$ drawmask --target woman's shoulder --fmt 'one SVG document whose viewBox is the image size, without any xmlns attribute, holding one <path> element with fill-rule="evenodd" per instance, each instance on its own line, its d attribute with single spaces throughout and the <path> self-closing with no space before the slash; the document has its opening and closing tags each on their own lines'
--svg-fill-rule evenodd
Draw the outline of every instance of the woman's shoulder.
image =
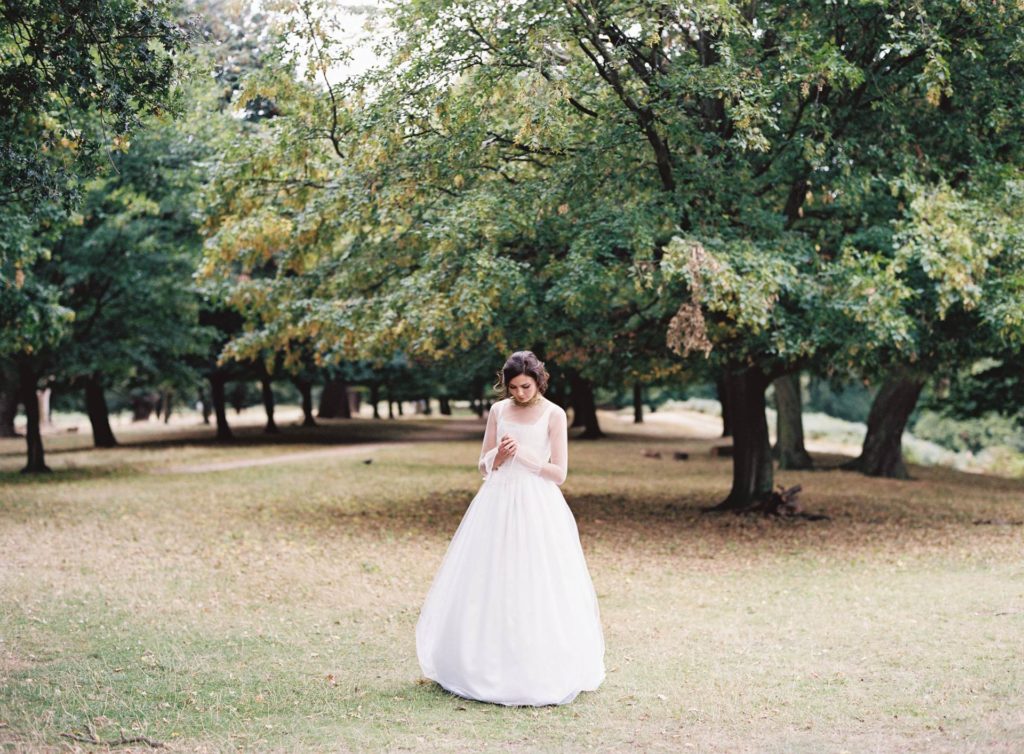
<svg viewBox="0 0 1024 754">
<path fill-rule="evenodd" d="M 562 407 L 546 398 L 544 400 L 548 403 L 547 410 L 549 417 L 554 418 L 559 418 L 564 420 L 566 417 L 566 412 Z"/>
</svg>

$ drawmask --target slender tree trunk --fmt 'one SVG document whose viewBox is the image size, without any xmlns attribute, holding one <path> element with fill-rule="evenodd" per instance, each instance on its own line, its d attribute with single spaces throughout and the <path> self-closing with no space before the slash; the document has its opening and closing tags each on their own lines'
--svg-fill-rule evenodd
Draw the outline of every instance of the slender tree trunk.
<svg viewBox="0 0 1024 754">
<path fill-rule="evenodd" d="M 423 399 L 423 414 L 426 416 L 432 416 L 433 412 L 432 411 L 431 400 L 429 396 Z"/>
<path fill-rule="evenodd" d="M 264 432 L 268 434 L 278 434 L 280 430 L 276 424 L 274 417 L 275 406 L 270 375 L 263 374 L 260 379 L 261 383 L 262 399 L 267 419 Z"/>
<path fill-rule="evenodd" d="M 98 375 L 92 375 L 85 379 L 84 386 L 85 400 L 87 412 L 92 428 L 94 447 L 99 448 L 110 448 L 118 445 L 109 423 L 109 412 L 105 398 L 103 385 Z"/>
<path fill-rule="evenodd" d="M 18 407 L 18 381 L 16 369 L 5 363 L 0 366 L 0 437 L 14 438 L 18 436 L 15 430 L 15 423 Z"/>
<path fill-rule="evenodd" d="M 643 423 L 643 385 L 638 382 L 633 385 L 633 397 L 634 423 L 637 424 Z"/>
<path fill-rule="evenodd" d="M 779 461 L 779 468 L 788 470 L 813 468 L 813 461 L 805 448 L 802 421 L 802 405 L 800 385 L 800 376 L 798 372 L 781 376 L 773 382 L 777 409 L 777 442 L 773 454 Z"/>
<path fill-rule="evenodd" d="M 210 401 L 207 397 L 206 392 L 200 389 L 198 397 L 203 421 L 204 425 L 210 425 L 211 406 Z"/>
<path fill-rule="evenodd" d="M 713 509 L 721 511 L 741 511 L 765 502 L 772 492 L 773 484 L 773 470 L 767 421 L 765 413 L 765 391 L 770 381 L 759 368 L 745 367 L 738 371 L 728 370 L 724 377 L 724 391 L 735 421 L 733 439 L 733 477 L 732 488 L 728 497 Z"/>
<path fill-rule="evenodd" d="M 296 377 L 292 377 L 292 381 L 300 393 L 303 416 L 302 427 L 308 427 L 317 426 L 313 413 L 312 386 L 312 382 Z"/>
<path fill-rule="evenodd" d="M 211 395 L 216 419 L 217 429 L 216 438 L 221 441 L 229 441 L 234 439 L 233 434 L 227 420 L 226 408 L 225 387 L 227 381 L 226 376 L 216 373 L 210 377 L 211 391 Z"/>
<path fill-rule="evenodd" d="M 27 465 L 22 469 L 22 473 L 49 473 L 50 469 L 46 466 L 40 428 L 40 413 L 39 402 L 36 388 L 37 384 L 37 376 L 29 361 L 25 358 L 18 366 L 19 387 L 18 391 L 26 416 L 27 424 L 26 429 Z"/>
<path fill-rule="evenodd" d="M 388 419 L 391 420 L 395 419 L 394 403 L 389 396 L 387 403 L 388 403 Z"/>
<path fill-rule="evenodd" d="M 403 402 L 402 400 L 397 400 L 396 403 L 397 403 L 398 415 L 400 417 L 404 417 Z"/>
<path fill-rule="evenodd" d="M 910 416 L 915 407 L 926 379 L 916 375 L 895 374 L 885 380 L 874 399 L 869 414 L 867 432 L 860 456 L 843 465 L 844 469 L 859 471 L 869 476 L 908 479 L 909 475 L 902 456 L 902 436 Z"/>
<path fill-rule="evenodd" d="M 174 398 L 174 394 L 173 390 L 168 389 L 162 393 L 163 413 L 163 420 L 164 424 L 168 424 L 172 413 Z"/>
<path fill-rule="evenodd" d="M 575 416 L 573 426 L 579 426 L 575 417 L 581 418 L 584 432 L 579 436 L 584 439 L 598 439 L 604 437 L 604 433 L 601 431 L 596 413 L 596 408 L 592 383 L 574 371 L 569 373 L 572 393 L 572 401 Z"/>
<path fill-rule="evenodd" d="M 380 386 L 376 383 L 372 383 L 370 386 L 370 402 L 372 406 L 373 414 L 373 419 L 377 420 L 381 419 L 378 406 L 380 399 Z"/>
<path fill-rule="evenodd" d="M 733 425 L 732 408 L 729 402 L 724 377 L 719 377 L 715 382 L 721 408 L 721 414 L 723 425 L 722 437 L 729 437 L 733 435 Z"/>
<path fill-rule="evenodd" d="M 347 383 L 343 380 L 338 378 L 332 378 L 325 382 L 321 395 L 318 413 L 319 418 L 338 418 L 351 419 L 351 410 L 348 395 Z"/>
<path fill-rule="evenodd" d="M 452 409 L 450 404 L 450 400 L 448 396 L 439 396 L 439 411 L 441 415 L 446 416 L 452 416 Z"/>
</svg>

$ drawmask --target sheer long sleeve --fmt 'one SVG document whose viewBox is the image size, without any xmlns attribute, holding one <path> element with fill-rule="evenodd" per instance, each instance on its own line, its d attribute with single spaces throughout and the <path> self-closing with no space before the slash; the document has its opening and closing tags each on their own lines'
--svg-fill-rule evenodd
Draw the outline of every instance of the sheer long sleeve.
<svg viewBox="0 0 1024 754">
<path fill-rule="evenodd" d="M 478 467 L 484 479 L 487 479 L 493 470 L 493 466 L 497 453 L 497 407 L 493 405 L 489 412 Z"/>
<path fill-rule="evenodd" d="M 515 456 L 515 462 L 523 466 L 532 472 L 559 485 L 563 484 L 567 475 L 568 458 L 567 429 L 567 421 L 565 411 L 557 406 L 552 406 L 548 418 L 548 427 L 551 456 L 549 460 L 543 461 L 520 449 Z"/>
</svg>

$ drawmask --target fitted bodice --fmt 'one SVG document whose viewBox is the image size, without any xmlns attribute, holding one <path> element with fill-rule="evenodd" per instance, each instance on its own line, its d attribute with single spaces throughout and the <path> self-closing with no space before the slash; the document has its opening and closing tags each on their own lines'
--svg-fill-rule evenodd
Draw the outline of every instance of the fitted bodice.
<svg viewBox="0 0 1024 754">
<path fill-rule="evenodd" d="M 498 439 L 506 434 L 513 436 L 519 444 L 521 448 L 542 462 L 546 462 L 551 454 L 548 420 L 548 412 L 546 409 L 539 419 L 529 424 L 516 423 L 502 415 L 498 417 Z"/>
</svg>

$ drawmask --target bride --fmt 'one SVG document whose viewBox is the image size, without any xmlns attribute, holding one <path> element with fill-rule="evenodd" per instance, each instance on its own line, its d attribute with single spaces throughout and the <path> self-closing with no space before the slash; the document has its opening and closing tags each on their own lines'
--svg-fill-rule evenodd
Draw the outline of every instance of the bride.
<svg viewBox="0 0 1024 754">
<path fill-rule="evenodd" d="M 498 389 L 505 395 L 489 412 L 479 467 L 485 481 L 458 526 L 425 600 L 416 628 L 417 655 L 424 675 L 454 694 L 471 699 L 505 705 L 545 705 L 570 703 L 580 692 L 597 689 L 604 677 L 604 644 L 597 599 L 580 544 L 576 522 L 559 488 L 567 475 L 567 428 L 565 411 L 543 397 L 549 377 L 543 365 L 531 351 L 519 351 L 509 357 L 499 375 Z"/>
</svg>

